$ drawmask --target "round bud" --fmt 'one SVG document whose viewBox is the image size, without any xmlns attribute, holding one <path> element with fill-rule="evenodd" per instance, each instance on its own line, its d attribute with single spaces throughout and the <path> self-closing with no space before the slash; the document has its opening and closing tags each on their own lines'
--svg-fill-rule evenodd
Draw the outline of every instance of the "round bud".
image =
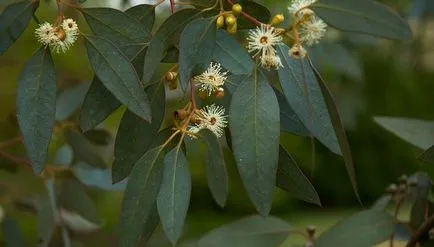
<svg viewBox="0 0 434 247">
<path fill-rule="evenodd" d="M 165 80 L 168 81 L 172 81 L 176 79 L 177 78 L 177 74 L 179 73 L 170 71 L 166 73 L 165 76 Z"/>
<path fill-rule="evenodd" d="M 273 26 L 281 24 L 284 20 L 284 15 L 282 14 L 278 14 L 274 16 L 270 24 Z"/>
<path fill-rule="evenodd" d="M 173 115 L 175 119 L 180 120 L 182 120 L 186 118 L 187 117 L 187 113 L 184 109 L 181 109 L 174 111 Z"/>
<path fill-rule="evenodd" d="M 216 26 L 218 29 L 223 27 L 225 23 L 225 19 L 224 16 L 219 16 L 216 21 Z"/>
<path fill-rule="evenodd" d="M 230 14 L 226 16 L 225 21 L 226 24 L 229 28 L 229 26 L 233 26 L 236 22 L 236 19 L 234 15 Z"/>
<path fill-rule="evenodd" d="M 232 7 L 232 12 L 236 15 L 240 14 L 242 11 L 242 6 L 239 4 L 234 4 Z"/>
<path fill-rule="evenodd" d="M 214 93 L 216 98 L 220 99 L 224 97 L 225 96 L 224 89 L 220 87 L 221 88 L 217 88 L 219 89 L 214 92 L 216 93 Z"/>
<path fill-rule="evenodd" d="M 207 92 L 202 90 L 199 90 L 199 97 L 202 99 L 206 99 L 208 96 Z"/>
<path fill-rule="evenodd" d="M 171 80 L 173 81 L 169 81 L 168 86 L 169 89 L 172 90 L 176 90 L 178 86 L 178 81 L 176 80 Z"/>
<path fill-rule="evenodd" d="M 226 31 L 231 34 L 236 34 L 237 30 L 237 23 L 233 24 L 235 25 L 229 26 L 227 27 Z"/>
<path fill-rule="evenodd" d="M 395 184 L 391 184 L 386 188 L 386 192 L 391 194 L 395 194 L 398 190 L 398 186 Z"/>
</svg>

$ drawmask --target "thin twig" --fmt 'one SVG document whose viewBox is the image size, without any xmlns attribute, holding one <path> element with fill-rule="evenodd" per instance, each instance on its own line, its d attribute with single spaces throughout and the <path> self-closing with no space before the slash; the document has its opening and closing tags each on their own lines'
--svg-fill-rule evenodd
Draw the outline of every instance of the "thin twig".
<svg viewBox="0 0 434 247">
<path fill-rule="evenodd" d="M 8 147 L 12 145 L 20 143 L 22 141 L 22 137 L 21 136 L 17 136 L 19 137 L 16 137 L 12 139 L 0 142 L 0 148 L 3 148 Z"/>
<path fill-rule="evenodd" d="M 247 13 L 243 11 L 242 10 L 241 14 L 244 18 L 253 24 L 257 26 L 265 25 L 265 24 L 261 22 L 252 16 Z M 231 6 L 235 4 L 232 0 L 226 0 Z"/>
<path fill-rule="evenodd" d="M 434 215 L 431 215 L 419 228 L 419 229 L 414 232 L 410 240 L 407 244 L 406 247 L 416 247 L 417 244 L 424 235 L 427 234 L 434 225 Z"/>
<path fill-rule="evenodd" d="M 24 165 L 24 167 L 29 167 L 30 169 L 31 163 L 28 159 L 21 157 L 15 156 L 6 152 L 2 150 L 0 150 L 0 156 L 2 156 L 7 159 L 15 163 L 20 165 Z"/>
</svg>

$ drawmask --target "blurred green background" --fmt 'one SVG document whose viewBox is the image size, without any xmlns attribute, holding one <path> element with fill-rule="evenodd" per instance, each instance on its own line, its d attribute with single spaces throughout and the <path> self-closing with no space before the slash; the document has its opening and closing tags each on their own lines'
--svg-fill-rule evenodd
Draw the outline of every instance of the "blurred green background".
<svg viewBox="0 0 434 247">
<path fill-rule="evenodd" d="M 369 205 L 384 192 L 384 188 L 402 174 L 410 174 L 419 170 L 427 171 L 430 175 L 434 175 L 434 167 L 419 162 L 415 159 L 422 151 L 406 143 L 383 129 L 373 122 L 372 116 L 401 116 L 431 120 L 434 116 L 433 106 L 434 78 L 434 24 L 430 18 L 418 18 L 410 15 L 415 8 L 410 0 L 382 0 L 398 11 L 410 22 L 416 38 L 413 43 L 404 44 L 353 34 L 344 34 L 330 29 L 326 46 L 313 48 L 312 52 L 314 59 L 335 95 L 346 127 L 356 166 L 356 172 L 360 194 L 365 205 Z M 361 208 L 354 195 L 342 160 L 316 141 L 314 154 L 308 138 L 302 138 L 285 133 L 281 140 L 315 186 L 323 204 L 322 208 L 301 202 L 282 191 L 276 191 L 275 201 L 272 214 L 285 218 L 293 225 L 302 227 L 317 223 L 321 229 L 332 224 L 339 218 Z M 238 178 L 234 164 L 229 164 L 230 182 L 230 194 L 227 206 L 222 210 L 215 204 L 208 190 L 203 168 L 200 164 L 194 164 L 191 169 L 193 176 L 193 190 L 186 231 L 186 239 L 193 238 L 221 224 L 254 212 Z M 36 24 L 32 21 L 25 33 L 0 59 L 0 141 L 11 139 L 19 134 L 15 120 L 15 94 L 16 82 L 25 63 L 39 45 L 33 35 Z M 18 218 L 29 244 L 35 247 L 36 225 L 35 218 L 32 214 L 15 210 L 10 204 L 10 194 L 30 195 L 44 190 L 43 182 L 27 172 L 16 167 L 0 156 L 0 204 L 9 212 Z M 97 191 L 89 189 L 105 225 L 99 233 L 83 234 L 76 237 L 88 246 L 114 246 L 113 240 L 119 213 L 121 193 Z M 90 81 L 93 77 L 82 40 L 66 54 L 53 55 L 58 75 L 59 90 L 83 81 Z M 54 21 L 56 14 L 55 1 L 41 1 L 41 5 L 36 14 L 41 21 Z M 272 14 L 285 13 L 288 0 L 269 0 L 261 2 L 270 9 Z M 107 6 L 124 9 L 131 5 L 121 5 L 120 1 L 88 0 L 85 6 Z M 103 123 L 105 127 L 115 132 L 122 114 L 122 108 Z M 65 14 L 78 20 L 82 32 L 90 32 L 79 13 L 73 10 L 66 10 Z M 157 25 L 168 16 L 168 6 L 164 4 L 157 8 Z M 158 233 L 152 246 L 161 246 L 164 242 L 162 233 Z M 15 147 L 8 150 L 15 153 L 23 153 L 23 147 Z M 0 10 L 10 3 L 15 1 L 2 0 Z M 135 4 L 146 2 L 136 0 Z"/>
</svg>

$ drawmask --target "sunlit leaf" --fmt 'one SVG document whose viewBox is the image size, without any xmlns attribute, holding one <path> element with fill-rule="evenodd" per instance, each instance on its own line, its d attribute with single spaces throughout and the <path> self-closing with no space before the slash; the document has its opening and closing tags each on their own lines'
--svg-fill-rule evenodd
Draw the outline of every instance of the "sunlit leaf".
<svg viewBox="0 0 434 247">
<path fill-rule="evenodd" d="M 262 247 L 279 246 L 289 235 L 291 227 L 284 221 L 274 217 L 250 216 L 222 226 L 211 231 L 201 238 L 198 242 L 198 247 L 218 247 L 222 246 L 235 247 Z"/>
<path fill-rule="evenodd" d="M 164 172 L 160 190 L 158 194 L 157 201 L 158 212 L 161 220 L 161 223 L 166 235 L 173 245 L 175 245 L 182 233 L 190 201 L 191 187 L 191 179 L 189 170 L 187 160 L 179 145 L 166 154 L 164 160 Z"/>
<path fill-rule="evenodd" d="M 16 102 L 17 106 L 17 117 L 21 132 L 23 136 L 23 141 L 27 151 L 27 154 L 32 164 L 33 171 L 38 175 L 43 169 L 45 164 L 48 147 L 51 137 L 55 118 L 56 100 L 56 85 L 55 70 L 51 56 L 49 51 L 40 48 L 27 63 L 18 81 Z"/>
<path fill-rule="evenodd" d="M 121 247 L 136 247 L 152 217 L 152 213 L 155 208 L 155 203 L 160 187 L 163 175 L 163 162 L 164 154 L 162 146 L 158 146 L 145 153 L 136 163 L 131 172 L 124 195 L 120 219 L 119 229 L 118 246 Z"/>
<path fill-rule="evenodd" d="M 406 21 L 388 7 L 375 1 L 367 0 L 319 0 L 309 7 L 325 21 L 331 26 L 344 31 L 359 32 L 391 39 L 406 40 L 412 40 L 412 34 L 409 26 Z"/>
<path fill-rule="evenodd" d="M 229 115 L 229 124 L 234 155 L 242 180 L 251 200 L 260 214 L 267 215 L 271 209 L 272 197 L 275 185 L 278 160 L 278 153 L 280 130 L 280 126 L 279 107 L 277 99 L 273 90 L 263 76 L 255 69 L 252 73 L 246 77 L 237 88 L 233 95 Z"/>
</svg>

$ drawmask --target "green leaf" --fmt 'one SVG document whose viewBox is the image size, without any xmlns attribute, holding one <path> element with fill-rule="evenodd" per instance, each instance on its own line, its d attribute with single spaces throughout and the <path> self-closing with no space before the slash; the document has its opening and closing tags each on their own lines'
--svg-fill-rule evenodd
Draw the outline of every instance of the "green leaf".
<svg viewBox="0 0 434 247">
<path fill-rule="evenodd" d="M 71 146 L 67 144 L 65 144 L 56 150 L 53 163 L 55 164 L 53 165 L 59 166 L 65 168 L 69 167 L 73 161 L 74 155 L 73 150 Z"/>
<path fill-rule="evenodd" d="M 75 180 L 71 179 L 65 179 L 62 184 L 59 200 L 59 209 L 68 211 L 72 212 L 95 224 L 100 224 L 101 222 L 99 215 L 94 203 L 87 193 L 84 186 L 79 183 Z"/>
<path fill-rule="evenodd" d="M 276 48 L 282 60 L 283 67 L 278 69 L 278 73 L 283 91 L 287 101 L 307 129 L 322 143 L 335 153 L 341 154 L 341 150 L 338 141 L 326 103 L 322 92 L 314 73 L 307 60 L 301 59 L 300 60 L 291 58 L 288 53 L 289 49 L 286 45 L 281 45 Z"/>
<path fill-rule="evenodd" d="M 145 85 L 149 85 L 151 82 L 150 80 L 157 69 L 160 61 L 164 58 L 166 50 L 173 44 L 178 44 L 179 36 L 186 25 L 191 21 L 199 17 L 201 13 L 194 9 L 183 9 L 175 13 L 163 22 L 152 38 L 149 45 L 147 53 L 145 57 L 142 82 L 143 81 Z"/>
<path fill-rule="evenodd" d="M 31 161 L 33 171 L 38 175 L 43 169 L 45 164 L 48 147 L 51 138 L 55 116 L 56 94 L 56 78 L 54 65 L 49 51 L 40 48 L 27 63 L 18 81 L 16 102 L 17 106 L 17 115 L 18 121 L 23 137 L 23 141 L 26 148 L 28 157 Z"/>
<path fill-rule="evenodd" d="M 293 196 L 303 201 L 321 206 L 320 199 L 314 187 L 309 180 L 303 173 L 297 165 L 295 161 L 283 147 L 280 147 L 279 152 L 279 160 L 277 174 L 277 180 L 276 182 L 277 186 L 291 194 Z"/>
<path fill-rule="evenodd" d="M 125 112 L 121 120 L 115 142 L 115 152 L 114 150 L 115 159 L 112 166 L 113 178 L 113 182 L 119 182 L 129 175 L 136 161 L 149 149 L 150 149 L 159 130 L 165 114 L 165 91 L 164 84 L 160 83 L 151 86 L 146 90 L 151 102 L 152 115 L 153 121 L 150 123 L 144 121 L 129 111 Z"/>
<path fill-rule="evenodd" d="M 36 1 L 29 1 L 28 0 L 8 5 L 0 15 L 0 55 L 2 55 L 10 46 L 14 44 L 24 31 L 27 27 L 29 22 L 37 8 L 40 2 Z"/>
<path fill-rule="evenodd" d="M 163 178 L 157 200 L 158 211 L 161 221 L 161 223 L 166 235 L 174 246 L 181 236 L 190 201 L 191 187 L 191 179 L 187 160 L 179 145 L 167 153 L 164 159 L 164 169 Z"/>
<path fill-rule="evenodd" d="M 215 201 L 222 207 L 224 207 L 227 198 L 228 190 L 228 176 L 226 166 L 222 149 L 218 140 L 214 133 L 207 129 L 203 129 L 198 133 L 199 139 L 205 143 L 207 148 L 205 154 L 205 169 L 209 187 Z"/>
<path fill-rule="evenodd" d="M 313 66 L 311 62 L 310 64 L 311 68 L 319 81 L 318 81 L 327 106 L 328 111 L 336 134 L 337 140 L 341 149 L 347 171 L 355 194 L 359 202 L 362 203 L 358 192 L 358 188 L 355 174 L 355 170 L 353 161 L 351 151 L 343 124 L 340 117 L 339 112 L 333 98 L 333 96 L 330 91 L 325 82 L 322 78 L 318 71 Z"/>
<path fill-rule="evenodd" d="M 390 117 L 383 117 L 377 116 L 373 118 L 375 122 L 384 128 L 407 142 L 425 150 L 432 146 L 434 143 L 434 122 L 430 121 L 415 119 L 404 118 Z"/>
<path fill-rule="evenodd" d="M 84 131 L 90 130 L 94 128 L 105 119 L 114 111 L 121 106 L 121 104 L 96 76 L 95 76 L 93 80 L 87 93 L 80 111 L 79 122 L 80 128 Z"/>
<path fill-rule="evenodd" d="M 253 16 L 258 20 L 263 23 L 268 23 L 270 22 L 271 14 L 269 10 L 264 6 L 260 4 L 253 1 L 247 0 L 243 0 L 241 1 L 237 1 L 237 4 L 238 3 L 242 6 L 243 12 L 247 13 L 252 16 Z M 237 19 L 237 25 L 238 29 L 247 29 L 256 28 L 256 26 L 249 21 L 242 17 Z"/>
<path fill-rule="evenodd" d="M 355 214 L 348 218 L 341 221 L 319 236 L 315 242 L 315 247 L 345 246 L 360 247 L 371 247 L 384 241 L 390 238 L 390 237 L 394 231 L 395 225 L 394 218 L 387 213 L 375 210 L 367 210 Z"/>
<path fill-rule="evenodd" d="M 229 69 L 232 74 L 239 75 L 243 75 L 248 74 L 252 71 L 254 64 L 252 60 L 236 39 L 223 30 L 217 30 L 215 41 L 215 44 L 212 56 L 212 59 L 216 61 L 226 68 Z"/>
<path fill-rule="evenodd" d="M 392 200 L 392 196 L 388 194 L 386 195 L 385 195 L 376 200 L 374 204 L 372 205 L 371 210 L 385 211 L 390 204 L 390 203 Z"/>
<path fill-rule="evenodd" d="M 287 238 L 290 233 L 291 227 L 284 221 L 278 218 L 274 217 L 250 216 L 245 218 L 244 218 L 222 226 L 209 232 L 198 241 L 198 247 L 218 247 L 222 246 L 233 247 L 262 247 L 279 246 Z"/>
<path fill-rule="evenodd" d="M 281 130 L 287 132 L 297 135 L 304 136 L 309 136 L 310 134 L 295 112 L 292 108 L 288 103 L 284 95 L 276 90 L 274 90 L 279 103 L 280 113 L 280 122 Z"/>
<path fill-rule="evenodd" d="M 137 115 L 148 121 L 151 121 L 151 115 L 149 101 L 147 95 L 140 85 L 139 79 L 132 65 L 126 56 L 121 53 L 112 43 L 102 38 L 94 36 L 86 36 L 86 45 L 90 62 L 96 75 L 107 88 L 118 100 L 124 104 L 133 112 Z"/>
<path fill-rule="evenodd" d="M 4 242 L 6 243 L 6 247 L 25 247 L 27 246 L 24 240 L 24 237 L 16 221 L 10 217 L 6 216 L 1 223 L 1 228 Z"/>
<path fill-rule="evenodd" d="M 106 168 L 107 166 L 105 162 L 102 158 L 97 152 L 94 146 L 80 133 L 76 131 L 72 130 L 65 130 L 65 136 L 67 141 L 71 146 L 74 152 L 76 159 L 83 161 L 95 167 L 102 168 Z"/>
<path fill-rule="evenodd" d="M 214 47 L 214 43 L 216 35 L 216 30 L 215 17 L 211 17 L 209 18 L 203 18 L 192 21 L 186 26 L 181 35 L 179 47 L 180 52 L 179 55 L 179 78 L 181 86 L 185 91 L 193 73 L 206 69 L 211 61 Z"/>
<path fill-rule="evenodd" d="M 142 5 L 137 5 L 130 8 L 125 11 L 125 13 L 131 16 L 140 22 L 146 29 L 148 33 L 151 33 L 155 20 L 155 5 L 140 4 Z"/>
<path fill-rule="evenodd" d="M 238 169 L 249 196 L 259 213 L 263 215 L 267 215 L 271 209 L 272 197 L 275 185 L 278 160 L 278 154 L 280 130 L 280 126 L 279 107 L 277 99 L 273 90 L 263 76 L 255 70 L 243 80 L 234 93 L 230 107 L 229 120 L 233 150 Z"/>
<path fill-rule="evenodd" d="M 142 239 L 144 240 L 145 244 L 149 241 L 152 235 L 158 226 L 160 222 L 160 219 L 158 214 L 158 210 L 156 204 L 157 203 L 155 203 L 151 212 L 145 224 L 144 229 L 142 233 Z"/>
<path fill-rule="evenodd" d="M 112 133 L 105 129 L 93 129 L 83 133 L 83 134 L 87 140 L 96 145 L 106 146 L 113 142 L 113 138 Z"/>
<path fill-rule="evenodd" d="M 54 213 L 50 203 L 50 199 L 44 197 L 39 198 L 38 203 L 37 211 L 38 239 L 38 247 L 48 247 L 50 244 L 52 237 L 53 237 L 56 226 L 54 219 Z"/>
<path fill-rule="evenodd" d="M 72 169 L 73 173 L 78 180 L 85 185 L 88 186 L 110 191 L 123 191 L 125 188 L 127 180 L 124 180 L 116 184 L 112 184 L 112 177 L 111 170 L 107 169 L 96 169 L 83 162 L 76 164 Z"/>
<path fill-rule="evenodd" d="M 103 37 L 117 46 L 126 54 L 135 54 L 144 47 L 151 37 L 150 31 L 135 18 L 125 13 L 115 9 L 109 8 L 82 8 L 78 9 L 83 13 L 86 20 L 95 35 Z"/>
<path fill-rule="evenodd" d="M 163 173 L 163 156 L 164 158 L 163 146 L 158 146 L 145 153 L 136 163 L 132 171 L 125 191 L 123 200 L 119 226 L 118 247 L 136 247 L 146 227 L 151 218 L 151 215 L 155 207 L 155 202 L 159 191 Z"/>
<path fill-rule="evenodd" d="M 56 104 L 56 108 L 55 119 L 58 121 L 63 121 L 69 118 L 79 107 L 83 102 L 90 85 L 90 83 L 81 83 L 76 86 L 66 90 L 60 93 L 57 98 Z"/>
<path fill-rule="evenodd" d="M 319 0 L 309 7 L 313 10 L 313 11 L 332 27 L 345 31 L 358 32 L 390 39 L 405 40 L 412 40 L 412 33 L 406 21 L 388 7 L 382 4 L 369 0 L 348 0 L 344 1 L 340 0 Z"/>
<path fill-rule="evenodd" d="M 431 146 L 421 154 L 418 158 L 420 160 L 424 162 L 430 163 L 434 163 L 434 146 Z"/>
</svg>

